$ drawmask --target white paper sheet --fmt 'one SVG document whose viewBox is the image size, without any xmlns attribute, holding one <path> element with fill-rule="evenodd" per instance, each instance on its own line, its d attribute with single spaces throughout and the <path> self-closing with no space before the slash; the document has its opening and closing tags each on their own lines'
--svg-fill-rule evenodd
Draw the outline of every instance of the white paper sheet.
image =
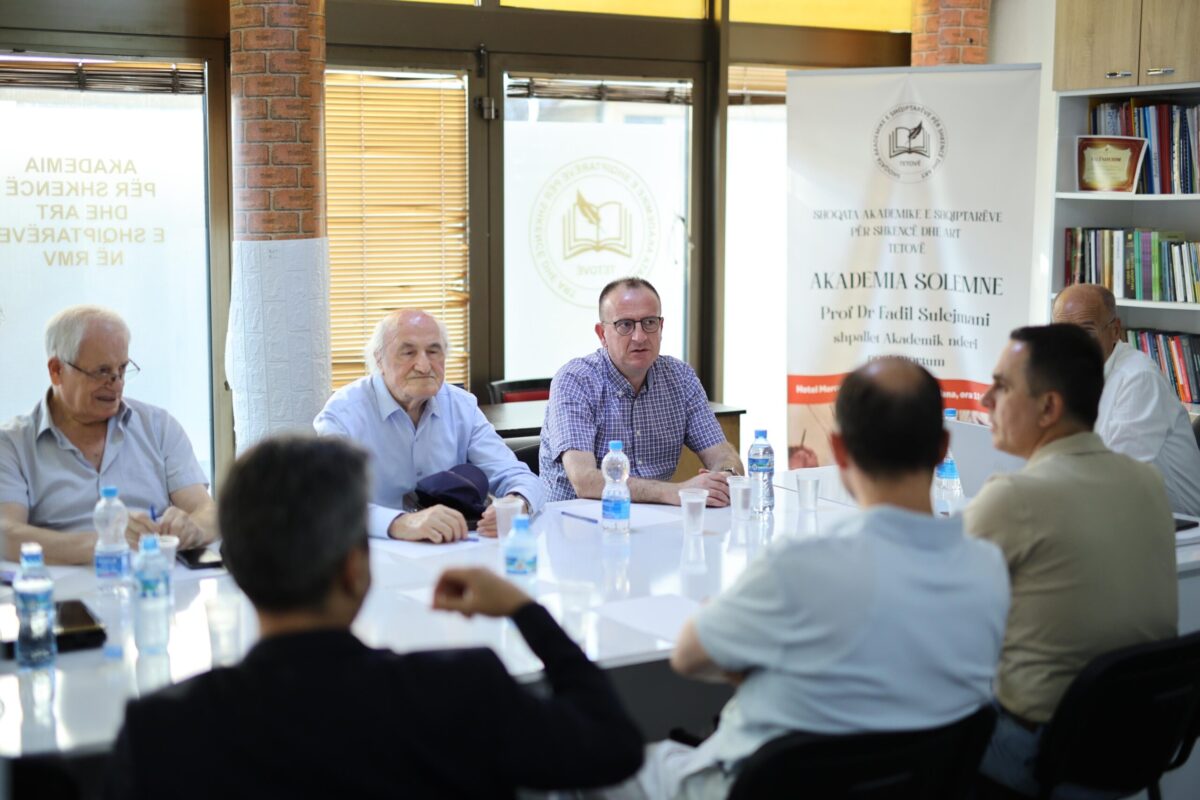
<svg viewBox="0 0 1200 800">
<path fill-rule="evenodd" d="M 691 618 L 700 607 L 699 603 L 678 595 L 666 594 L 632 599 L 607 604 L 597 608 L 595 612 L 601 616 L 620 623 L 640 632 L 646 633 L 669 642 L 675 641 L 687 620 Z"/>
<path fill-rule="evenodd" d="M 477 534 L 471 533 L 471 538 L 451 543 L 411 542 L 406 541 L 373 539 L 371 543 L 373 547 L 378 547 L 382 552 L 389 553 L 409 559 L 422 559 L 484 547 L 496 547 L 497 540 L 493 538 L 477 538 Z"/>
<path fill-rule="evenodd" d="M 630 510 L 630 530 L 640 530 L 662 525 L 681 525 L 681 511 L 675 507 L 652 504 L 632 503 Z M 564 512 L 598 522 L 601 517 L 601 502 L 596 500 L 578 499 L 558 504 L 553 511 Z M 563 523 L 573 521 L 585 526 L 590 523 L 570 516 L 562 516 Z"/>
</svg>

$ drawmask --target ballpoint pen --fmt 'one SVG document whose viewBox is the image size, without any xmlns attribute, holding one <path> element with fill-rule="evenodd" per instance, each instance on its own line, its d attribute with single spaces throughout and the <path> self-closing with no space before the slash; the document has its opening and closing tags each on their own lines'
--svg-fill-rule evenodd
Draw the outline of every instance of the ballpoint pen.
<svg viewBox="0 0 1200 800">
<path fill-rule="evenodd" d="M 586 516 L 564 510 L 560 512 L 563 516 L 593 524 L 599 524 L 599 520 Z"/>
</svg>

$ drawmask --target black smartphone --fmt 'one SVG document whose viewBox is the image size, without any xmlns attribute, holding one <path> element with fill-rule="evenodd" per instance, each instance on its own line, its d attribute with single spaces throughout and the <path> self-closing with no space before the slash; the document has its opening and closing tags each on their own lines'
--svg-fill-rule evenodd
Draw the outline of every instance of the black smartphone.
<svg viewBox="0 0 1200 800">
<path fill-rule="evenodd" d="M 223 560 L 219 552 L 208 548 L 198 548 L 177 552 L 177 560 L 189 569 L 223 568 Z"/>
<path fill-rule="evenodd" d="M 1193 520 L 1181 519 L 1177 517 L 1174 518 L 1175 530 L 1177 532 L 1193 528 L 1200 526 L 1200 522 Z"/>
<path fill-rule="evenodd" d="M 55 636 L 59 653 L 100 647 L 104 643 L 106 636 L 104 627 L 92 614 L 90 610 L 79 599 L 56 602 Z M 15 605 L 5 604 L 0 607 L 0 637 L 3 647 L 3 659 L 13 659 L 19 628 Z"/>
</svg>

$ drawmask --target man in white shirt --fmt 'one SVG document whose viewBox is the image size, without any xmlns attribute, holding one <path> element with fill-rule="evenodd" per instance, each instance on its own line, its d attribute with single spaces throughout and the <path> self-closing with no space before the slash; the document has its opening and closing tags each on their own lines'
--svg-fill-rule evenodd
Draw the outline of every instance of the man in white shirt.
<svg viewBox="0 0 1200 800">
<path fill-rule="evenodd" d="M 724 798 L 736 779 L 741 763 L 767 741 L 797 730 L 819 735 L 934 728 L 964 718 L 989 701 L 1009 604 L 1009 586 L 1003 557 L 996 545 L 964 536 L 961 519 L 932 517 L 930 498 L 931 473 L 948 451 L 939 384 L 924 368 L 895 356 L 874 361 L 847 376 L 838 393 L 831 447 L 843 480 L 863 511 L 823 526 L 820 534 L 779 539 L 727 590 L 698 612 L 681 632 L 670 662 L 677 672 L 696 679 L 735 684 L 738 690 L 723 710 L 718 730 L 696 749 L 670 741 L 649 746 L 644 769 L 633 780 L 605 792 L 609 798 Z"/>
<path fill-rule="evenodd" d="M 1175 513 L 1200 516 L 1200 452 L 1185 409 L 1159 368 L 1150 358 L 1126 342 L 1113 295 L 1107 288 L 1092 284 L 1075 284 L 1060 293 L 1053 304 L 1053 322 L 1077 324 L 1096 338 L 1106 359 L 1104 369 L 1105 383 L 1094 430 L 1109 449 L 1155 466 L 1163 475 L 1171 507 Z"/>
<path fill-rule="evenodd" d="M 444 382 L 448 342 L 444 324 L 421 310 L 403 309 L 390 313 L 378 322 L 364 354 L 372 373 L 336 391 L 313 422 L 318 434 L 340 436 L 356 442 L 371 455 L 374 484 L 368 529 L 371 537 L 444 543 L 465 539 L 469 525 L 460 511 L 442 503 L 418 510 L 405 509 L 405 496 L 414 491 L 421 479 L 463 464 L 473 464 L 487 477 L 489 491 L 496 496 L 507 495 L 522 499 L 526 513 L 536 513 L 544 502 L 541 481 L 513 454 L 481 412 L 472 393 Z M 481 535 L 496 536 L 495 506 L 488 506 L 477 526 Z"/>
</svg>

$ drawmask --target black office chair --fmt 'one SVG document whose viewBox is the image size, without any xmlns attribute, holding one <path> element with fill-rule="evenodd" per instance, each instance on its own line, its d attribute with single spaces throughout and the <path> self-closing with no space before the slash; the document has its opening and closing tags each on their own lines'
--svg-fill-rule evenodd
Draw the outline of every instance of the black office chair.
<svg viewBox="0 0 1200 800">
<path fill-rule="evenodd" d="M 109 754 L 105 752 L 88 752 L 84 753 L 62 753 L 24 756 L 8 761 L 10 796 L 18 800 L 33 798 L 40 800 L 87 800 L 101 796 Z"/>
<path fill-rule="evenodd" d="M 1200 632 L 1182 637 L 1119 649 L 1092 660 L 1069 686 L 1043 736 L 1035 772 L 1044 797 L 1049 798 L 1055 786 L 1067 783 L 1128 794 L 1146 790 L 1151 800 L 1161 798 L 1158 782 L 1162 774 L 1187 762 L 1200 729 Z"/>
<path fill-rule="evenodd" d="M 509 380 L 492 381 L 488 384 L 490 402 L 494 404 L 502 403 L 547 400 L 550 392 L 551 378 L 539 378 L 535 379 Z"/>
<path fill-rule="evenodd" d="M 528 466 L 535 476 L 540 474 L 540 436 L 525 436 L 504 439 L 505 444 L 514 451 L 517 459 Z"/>
<path fill-rule="evenodd" d="M 967 797 L 995 722 L 995 712 L 989 705 L 952 724 L 932 729 L 837 736 L 818 736 L 802 733 L 787 735 L 767 743 L 746 761 L 728 796 L 728 800 L 766 800 L 810 797 L 828 800 L 949 800 Z"/>
</svg>

